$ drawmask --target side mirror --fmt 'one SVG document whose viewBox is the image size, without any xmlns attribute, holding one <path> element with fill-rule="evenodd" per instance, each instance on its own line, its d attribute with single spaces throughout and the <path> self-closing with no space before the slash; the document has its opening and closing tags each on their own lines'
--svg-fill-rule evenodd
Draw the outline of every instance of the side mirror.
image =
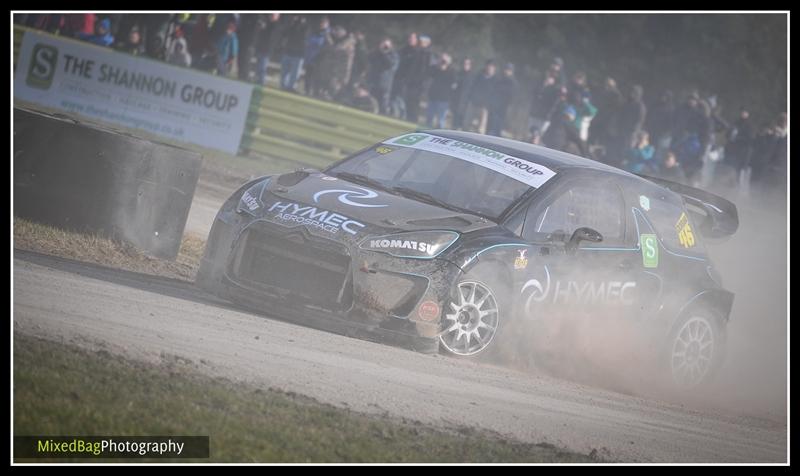
<svg viewBox="0 0 800 476">
<path fill-rule="evenodd" d="M 602 242 L 603 238 L 599 232 L 589 227 L 581 227 L 574 231 L 566 245 L 566 251 L 571 252 L 576 251 L 581 241 Z"/>
</svg>

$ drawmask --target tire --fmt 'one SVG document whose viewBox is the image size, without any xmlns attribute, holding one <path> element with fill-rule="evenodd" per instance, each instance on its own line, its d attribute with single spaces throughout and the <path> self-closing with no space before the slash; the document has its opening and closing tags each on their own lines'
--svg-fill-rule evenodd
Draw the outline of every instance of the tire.
<svg viewBox="0 0 800 476">
<path fill-rule="evenodd" d="M 443 330 L 439 337 L 440 348 L 444 353 L 460 357 L 472 357 L 478 354 L 487 354 L 486 350 L 492 348 L 503 321 L 503 313 L 511 307 L 505 297 L 504 286 L 494 281 L 475 279 L 465 277 L 454 285 L 452 296 L 443 313 Z"/>
<path fill-rule="evenodd" d="M 714 377 L 723 363 L 726 350 L 726 327 L 724 319 L 717 313 L 707 308 L 689 309 L 676 323 L 669 336 L 665 351 L 665 355 L 662 360 L 668 380 L 673 388 L 683 391 L 694 389 L 707 385 Z"/>
</svg>

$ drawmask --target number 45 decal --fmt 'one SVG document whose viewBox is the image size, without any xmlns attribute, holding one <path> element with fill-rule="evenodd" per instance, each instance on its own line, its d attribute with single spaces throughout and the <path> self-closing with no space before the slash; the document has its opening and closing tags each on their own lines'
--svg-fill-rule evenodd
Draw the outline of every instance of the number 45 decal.
<svg viewBox="0 0 800 476">
<path fill-rule="evenodd" d="M 685 212 L 681 214 L 681 215 L 678 221 L 675 226 L 678 236 L 680 244 L 687 249 L 695 245 L 695 239 L 692 230 Z"/>
</svg>

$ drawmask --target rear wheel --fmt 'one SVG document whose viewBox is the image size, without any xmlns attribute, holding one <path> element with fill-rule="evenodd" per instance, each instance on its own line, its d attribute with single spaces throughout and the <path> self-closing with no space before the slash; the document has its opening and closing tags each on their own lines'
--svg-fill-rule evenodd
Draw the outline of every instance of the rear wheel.
<svg viewBox="0 0 800 476">
<path fill-rule="evenodd" d="M 721 365 L 725 350 L 726 336 L 724 323 L 715 313 L 702 309 L 689 311 L 676 325 L 669 341 L 668 350 L 668 357 L 669 361 L 667 366 L 673 385 L 684 390 L 698 387 L 709 382 Z"/>
<path fill-rule="evenodd" d="M 447 351 L 453 354 L 463 356 L 471 356 L 483 351 L 488 348 L 498 331 L 500 311 L 497 293 L 487 284 L 479 281 L 468 280 L 460 282 L 456 287 L 454 299 L 449 303 L 444 315 L 443 331 L 440 336 L 440 342 Z"/>
</svg>

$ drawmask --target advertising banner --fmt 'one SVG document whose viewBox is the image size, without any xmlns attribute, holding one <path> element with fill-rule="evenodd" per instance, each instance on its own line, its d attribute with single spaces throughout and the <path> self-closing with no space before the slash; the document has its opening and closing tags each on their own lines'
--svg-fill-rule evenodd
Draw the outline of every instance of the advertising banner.
<svg viewBox="0 0 800 476">
<path fill-rule="evenodd" d="M 251 98 L 252 85 L 123 53 L 74 40 L 28 31 L 24 35 L 14 80 L 14 98 L 23 101 L 78 114 L 90 119 L 140 129 L 171 139 L 236 154 L 242 136 Z"/>
</svg>

